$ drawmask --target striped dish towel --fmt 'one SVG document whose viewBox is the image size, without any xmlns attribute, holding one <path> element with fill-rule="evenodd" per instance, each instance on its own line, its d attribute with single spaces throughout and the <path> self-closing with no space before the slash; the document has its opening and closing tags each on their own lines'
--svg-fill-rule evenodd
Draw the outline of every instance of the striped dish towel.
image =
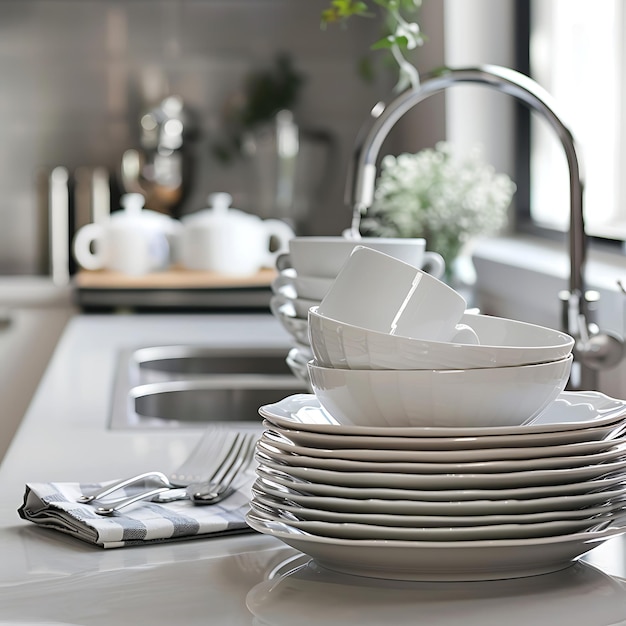
<svg viewBox="0 0 626 626">
<path fill-rule="evenodd" d="M 245 514 L 249 509 L 250 489 L 255 476 L 249 476 L 251 480 L 222 502 L 207 506 L 195 506 L 188 499 L 162 504 L 154 502 L 140 502 L 110 517 L 106 517 L 96 514 L 92 505 L 76 503 L 77 498 L 83 493 L 104 487 L 108 483 L 30 483 L 26 485 L 24 501 L 18 512 L 21 518 L 41 526 L 57 530 L 102 548 L 112 548 L 194 538 L 205 538 L 252 531 L 245 521 Z M 131 495 L 132 491 L 127 490 L 125 495 Z"/>
</svg>

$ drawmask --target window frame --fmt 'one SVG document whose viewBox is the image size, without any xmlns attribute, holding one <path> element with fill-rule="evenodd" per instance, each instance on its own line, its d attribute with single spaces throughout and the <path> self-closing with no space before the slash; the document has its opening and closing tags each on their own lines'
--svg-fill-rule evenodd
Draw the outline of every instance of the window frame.
<svg viewBox="0 0 626 626">
<path fill-rule="evenodd" d="M 513 232 L 536 236 L 544 239 L 566 242 L 568 233 L 540 225 L 533 221 L 531 213 L 531 155 L 532 151 L 531 110 L 521 102 L 516 102 L 514 114 L 514 144 L 515 148 L 514 165 L 514 175 L 517 189 L 514 201 L 513 224 Z M 514 47 L 514 57 L 515 69 L 532 78 L 530 55 L 530 42 L 532 18 L 532 0 L 515 0 L 514 13 L 515 26 Z M 626 240 L 587 235 L 588 244 L 601 250 L 626 253 Z"/>
</svg>

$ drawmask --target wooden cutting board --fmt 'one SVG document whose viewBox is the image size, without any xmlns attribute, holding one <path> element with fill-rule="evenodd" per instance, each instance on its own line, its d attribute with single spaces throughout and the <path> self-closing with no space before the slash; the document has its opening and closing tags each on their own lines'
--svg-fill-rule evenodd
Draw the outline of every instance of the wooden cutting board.
<svg viewBox="0 0 626 626">
<path fill-rule="evenodd" d="M 140 276 L 129 276 L 121 273 L 104 270 L 91 271 L 82 270 L 74 275 L 74 285 L 80 289 L 218 289 L 260 287 L 268 287 L 277 274 L 276 269 L 263 269 L 255 274 L 247 276 L 231 276 L 212 272 L 181 269 L 174 268 L 163 272 L 156 272 Z"/>
</svg>

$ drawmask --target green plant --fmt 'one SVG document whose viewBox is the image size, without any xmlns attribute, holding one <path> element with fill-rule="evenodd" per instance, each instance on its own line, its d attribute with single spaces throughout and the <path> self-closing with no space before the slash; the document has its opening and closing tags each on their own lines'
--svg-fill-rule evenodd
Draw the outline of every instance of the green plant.
<svg viewBox="0 0 626 626">
<path fill-rule="evenodd" d="M 285 53 L 279 53 L 271 67 L 253 70 L 245 78 L 241 91 L 228 101 L 224 109 L 222 124 L 225 137 L 213 145 L 213 151 L 219 160 L 227 162 L 240 154 L 244 135 L 249 131 L 272 120 L 279 111 L 286 109 L 291 110 L 297 105 L 301 89 L 305 79 L 303 75 L 295 69 L 291 57 Z"/>
<path fill-rule="evenodd" d="M 377 184 L 374 202 L 361 223 L 361 234 L 382 237 L 425 237 L 429 248 L 440 253 L 449 269 L 465 243 L 476 234 L 494 234 L 506 224 L 508 208 L 516 188 L 508 176 L 496 172 L 492 166 L 484 162 L 480 148 L 475 148 L 465 159 L 455 155 L 449 143 L 439 142 L 434 149 L 428 148 L 417 153 L 383 157 L 381 171 Z"/>
<path fill-rule="evenodd" d="M 386 29 L 385 35 L 371 46 L 372 50 L 386 50 L 390 52 L 399 67 L 399 78 L 395 90 L 400 91 L 410 86 L 417 87 L 420 81 L 418 70 L 405 56 L 406 52 L 414 49 L 423 44 L 424 38 L 417 22 L 413 19 L 419 11 L 422 0 L 371 0 L 367 2 L 363 0 L 332 0 L 329 6 L 322 13 L 322 27 L 338 23 L 344 25 L 353 16 L 370 18 L 382 14 Z"/>
</svg>

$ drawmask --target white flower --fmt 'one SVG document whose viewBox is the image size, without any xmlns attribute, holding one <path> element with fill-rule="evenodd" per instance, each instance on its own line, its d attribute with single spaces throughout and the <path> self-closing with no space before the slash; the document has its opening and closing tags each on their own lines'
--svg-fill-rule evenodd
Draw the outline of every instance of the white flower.
<svg viewBox="0 0 626 626">
<path fill-rule="evenodd" d="M 414 154 L 383 157 L 381 171 L 377 184 L 374 203 L 362 222 L 362 232 L 374 236 L 409 237 L 426 237 L 430 249 L 440 252 L 449 262 L 457 255 L 461 246 L 471 237 L 478 234 L 494 234 L 506 224 L 508 209 L 516 187 L 507 175 L 496 173 L 493 167 L 483 161 L 480 149 L 476 147 L 465 160 L 456 157 L 448 143 L 440 141 L 434 149 L 427 149 Z"/>
</svg>

